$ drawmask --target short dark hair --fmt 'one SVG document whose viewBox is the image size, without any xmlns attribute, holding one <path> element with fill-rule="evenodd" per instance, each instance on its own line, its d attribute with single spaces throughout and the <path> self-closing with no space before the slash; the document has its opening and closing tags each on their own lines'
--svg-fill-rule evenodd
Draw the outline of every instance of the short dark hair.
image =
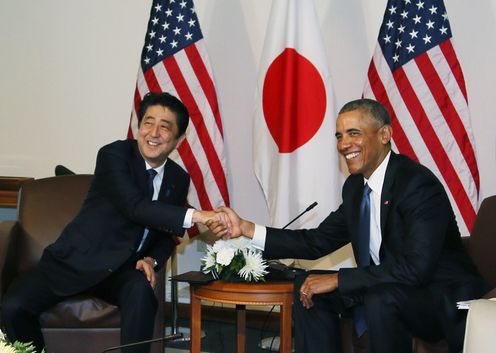
<svg viewBox="0 0 496 353">
<path fill-rule="evenodd" d="M 143 98 L 138 110 L 138 126 L 140 126 L 142 120 L 147 109 L 151 106 L 159 105 L 163 107 L 166 107 L 176 115 L 177 124 L 178 128 L 178 137 L 182 136 L 185 132 L 189 123 L 189 113 L 186 107 L 179 99 L 172 95 L 166 92 L 148 92 Z"/>
<path fill-rule="evenodd" d="M 345 113 L 350 111 L 359 110 L 364 113 L 368 114 L 373 119 L 380 123 L 381 126 L 387 125 L 391 125 L 391 118 L 389 113 L 385 107 L 380 103 L 372 99 L 363 98 L 355 100 L 349 102 L 344 105 L 339 112 L 339 114 Z"/>
</svg>

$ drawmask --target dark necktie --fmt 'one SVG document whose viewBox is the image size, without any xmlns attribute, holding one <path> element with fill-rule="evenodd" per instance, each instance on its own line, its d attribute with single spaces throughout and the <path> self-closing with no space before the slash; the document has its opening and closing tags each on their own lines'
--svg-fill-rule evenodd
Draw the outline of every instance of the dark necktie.
<svg viewBox="0 0 496 353">
<path fill-rule="evenodd" d="M 370 263 L 370 215 L 370 195 L 371 189 L 366 183 L 364 186 L 363 193 L 360 205 L 359 224 L 358 235 L 359 235 L 356 264 L 360 267 L 368 266 Z M 361 337 L 367 328 L 365 317 L 364 308 L 361 304 L 360 306 L 355 307 L 353 312 L 355 329 L 358 337 Z"/>
<path fill-rule="evenodd" d="M 154 191 L 153 181 L 156 175 L 157 175 L 157 171 L 155 169 L 151 168 L 147 170 L 148 177 L 147 180 L 147 190 L 148 194 L 147 194 L 150 199 L 153 197 Z"/>
<path fill-rule="evenodd" d="M 156 175 L 157 175 L 157 171 L 152 168 L 151 168 L 147 170 L 147 196 L 151 199 L 153 198 L 154 190 L 153 181 Z M 149 232 L 149 228 L 145 228 L 143 235 L 137 250 L 139 252 L 142 248 L 144 244 Z"/>
<path fill-rule="evenodd" d="M 359 226 L 359 233 L 358 254 L 357 265 L 361 267 L 362 266 L 368 266 L 370 263 L 370 197 L 371 189 L 366 183 L 364 186 L 363 193 L 360 205 Z"/>
</svg>

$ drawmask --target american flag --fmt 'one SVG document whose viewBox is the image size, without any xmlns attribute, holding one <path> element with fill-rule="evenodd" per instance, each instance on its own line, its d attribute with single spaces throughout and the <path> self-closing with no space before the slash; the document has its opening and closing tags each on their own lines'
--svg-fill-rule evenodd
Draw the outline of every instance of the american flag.
<svg viewBox="0 0 496 353">
<path fill-rule="evenodd" d="M 478 205 L 479 177 L 474 140 L 470 120 L 466 88 L 462 71 L 453 47 L 451 30 L 443 0 L 389 0 L 379 34 L 378 42 L 370 65 L 363 97 L 374 98 L 386 106 L 393 117 L 393 141 L 399 152 L 407 155 L 430 168 L 440 179 L 448 193 L 462 235 L 469 235 L 473 225 Z"/>
<path fill-rule="evenodd" d="M 193 187 L 189 190 L 188 203 L 197 208 L 210 209 L 223 205 L 230 205 L 226 180 L 223 134 L 222 125 L 212 73 L 204 41 L 192 0 L 153 0 L 152 7 L 141 58 L 134 98 L 134 104 L 127 138 L 135 138 L 138 129 L 137 112 L 142 98 L 148 91 L 161 92 L 168 92 L 179 98 L 187 107 L 190 114 L 190 122 L 186 134 L 186 138 L 170 156 L 186 169 L 191 177 Z"/>
</svg>

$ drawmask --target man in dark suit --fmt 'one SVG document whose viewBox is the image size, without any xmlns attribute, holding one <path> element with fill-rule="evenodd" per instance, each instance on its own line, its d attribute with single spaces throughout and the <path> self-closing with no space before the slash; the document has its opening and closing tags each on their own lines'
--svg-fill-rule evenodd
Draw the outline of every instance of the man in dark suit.
<svg viewBox="0 0 496 353">
<path fill-rule="evenodd" d="M 165 263 L 176 245 L 174 235 L 183 236 L 184 230 L 196 222 L 204 222 L 211 217 L 219 217 L 213 212 L 200 211 L 184 208 L 190 181 L 189 175 L 168 156 L 184 138 L 189 119 L 187 108 L 175 97 L 166 93 L 148 93 L 143 99 L 138 113 L 139 127 L 137 140 L 117 141 L 103 147 L 98 153 L 94 177 L 83 205 L 79 213 L 66 227 L 58 239 L 45 249 L 37 268 L 25 278 L 9 289 L 2 305 L 2 318 L 11 341 L 33 342 L 38 353 L 43 349 L 44 343 L 38 320 L 39 315 L 45 310 L 69 296 L 81 293 L 91 293 L 119 306 L 121 315 L 121 344 L 150 339 L 152 335 L 157 303 L 153 289 L 155 285 L 155 274 Z M 126 352 L 148 352 L 150 347 L 145 345 L 126 350 Z"/>
<path fill-rule="evenodd" d="M 285 230 L 262 227 L 240 218 L 232 210 L 224 208 L 232 222 L 228 229 L 213 222 L 207 223 L 218 236 L 235 237 L 242 234 L 253 239 L 253 243 L 263 249 L 267 258 L 298 258 L 317 259 L 351 242 L 357 264 L 357 268 L 342 268 L 337 272 L 327 271 L 311 272 L 297 280 L 295 286 L 295 344 L 297 353 L 341 352 L 338 316 L 349 309 L 353 314 L 356 333 L 359 337 L 368 329 L 369 351 L 376 353 L 406 353 L 412 351 L 411 336 L 419 336 L 431 341 L 447 338 L 451 352 L 458 352 L 463 344 L 465 313 L 456 310 L 456 301 L 479 298 L 488 289 L 464 249 L 450 203 L 443 186 L 429 170 L 406 157 L 391 151 L 392 126 L 387 110 L 377 102 L 366 98 L 347 103 L 340 111 L 336 124 L 337 149 L 344 158 L 350 173 L 342 189 L 342 204 L 315 229 L 305 230 Z"/>
</svg>

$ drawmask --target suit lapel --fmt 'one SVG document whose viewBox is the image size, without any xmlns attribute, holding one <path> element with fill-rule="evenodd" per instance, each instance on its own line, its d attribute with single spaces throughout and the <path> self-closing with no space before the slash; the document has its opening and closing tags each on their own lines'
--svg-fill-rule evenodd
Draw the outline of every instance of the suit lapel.
<svg viewBox="0 0 496 353">
<path fill-rule="evenodd" d="M 161 186 L 158 197 L 159 200 L 170 203 L 170 199 L 174 196 L 176 186 L 175 183 L 175 173 L 171 172 L 172 168 L 172 164 L 169 160 L 164 167 L 164 173 Z"/>
<path fill-rule="evenodd" d="M 357 239 L 358 235 L 359 222 L 360 216 L 360 205 L 364 187 L 364 180 L 361 175 L 355 177 L 353 181 L 354 184 L 351 190 L 357 190 L 351 198 L 352 206 L 351 208 L 352 212 L 352 216 L 353 234 L 355 239 Z M 353 242 L 357 245 L 356 241 Z"/>
<path fill-rule="evenodd" d="M 138 186 L 143 193 L 147 194 L 147 178 L 146 167 L 145 162 L 139 151 L 137 144 L 135 140 L 131 141 L 133 149 L 133 157 L 131 160 L 131 168 L 133 172 L 136 182 Z"/>
<path fill-rule="evenodd" d="M 381 234 L 383 238 L 387 237 L 385 230 L 386 223 L 393 199 L 392 189 L 395 178 L 397 166 L 397 157 L 395 153 L 391 151 L 391 156 L 387 167 L 384 181 L 381 194 Z"/>
</svg>

